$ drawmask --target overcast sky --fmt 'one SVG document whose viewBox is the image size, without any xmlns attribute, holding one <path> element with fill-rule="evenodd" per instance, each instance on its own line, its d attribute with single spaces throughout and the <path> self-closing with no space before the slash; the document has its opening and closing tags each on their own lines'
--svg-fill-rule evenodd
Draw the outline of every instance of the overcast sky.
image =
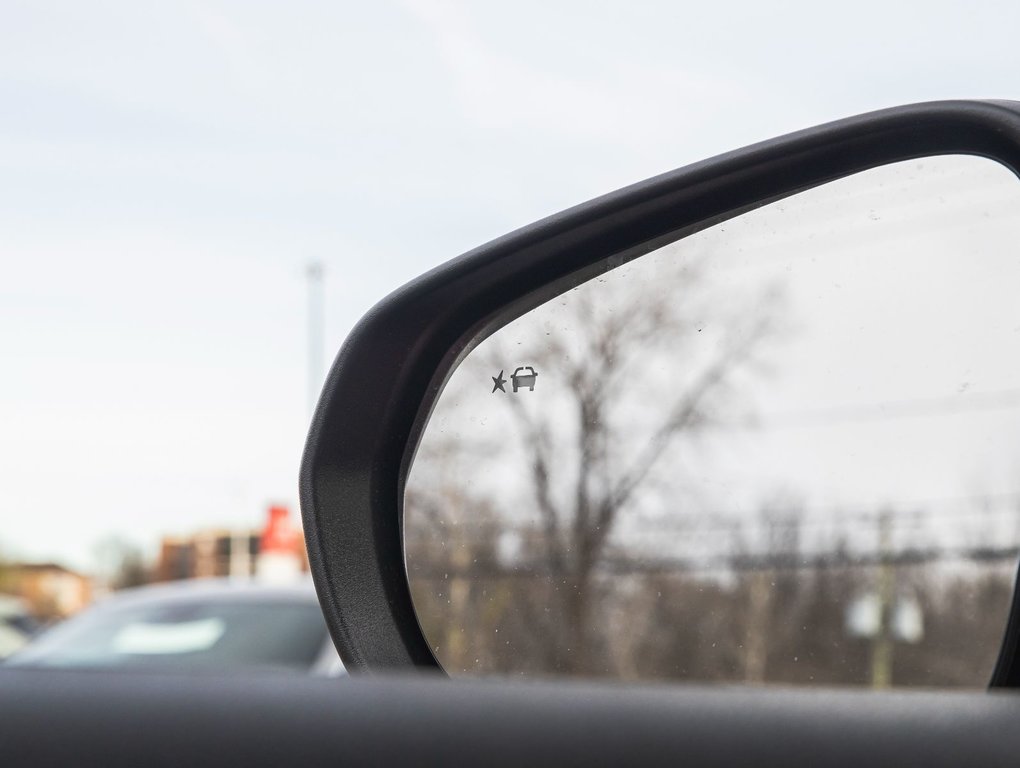
<svg viewBox="0 0 1020 768">
<path fill-rule="evenodd" d="M 822 3 L 479 3 L 29 2 L 6 0 L 0 8 L 0 524 L 0 552 L 19 558 L 57 558 L 89 568 L 96 540 L 115 532 L 150 549 L 159 534 L 210 525 L 255 525 L 271 500 L 296 504 L 296 472 L 308 413 L 305 266 L 320 260 L 326 267 L 326 357 L 331 357 L 356 319 L 389 290 L 449 257 L 547 214 L 634 181 L 749 143 L 831 119 L 898 103 L 953 97 L 1019 97 L 1016 3 L 846 3 L 839 12 Z"/>
</svg>

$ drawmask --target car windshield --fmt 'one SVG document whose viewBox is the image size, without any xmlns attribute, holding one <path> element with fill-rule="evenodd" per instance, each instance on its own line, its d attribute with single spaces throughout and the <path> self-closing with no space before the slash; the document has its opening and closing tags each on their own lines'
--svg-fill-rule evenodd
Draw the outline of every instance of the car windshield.
<svg viewBox="0 0 1020 768">
<path fill-rule="evenodd" d="M 243 600 L 221 598 L 206 600 L 173 600 L 113 605 L 98 608 L 53 629 L 8 662 L 28 666 L 69 667 L 127 667 L 132 666 L 173 667 L 272 667 L 307 670 L 313 666 L 326 643 L 326 629 L 318 604 L 311 600 L 299 602 L 268 598 Z"/>
</svg>

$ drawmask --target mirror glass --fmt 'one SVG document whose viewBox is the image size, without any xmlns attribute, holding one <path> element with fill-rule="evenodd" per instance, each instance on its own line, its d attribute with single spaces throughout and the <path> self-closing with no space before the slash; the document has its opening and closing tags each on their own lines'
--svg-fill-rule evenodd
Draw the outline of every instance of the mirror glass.
<svg viewBox="0 0 1020 768">
<path fill-rule="evenodd" d="M 440 663 L 453 675 L 573 676 L 795 685 L 984 687 L 994 667 L 1013 593 L 1020 532 L 1020 188 L 1011 171 L 987 159 L 951 155 L 899 163 L 856 174 L 756 209 L 647 254 L 562 294 L 504 326 L 479 344 L 451 375 L 425 428 L 405 487 L 406 568 L 421 625 Z"/>
</svg>

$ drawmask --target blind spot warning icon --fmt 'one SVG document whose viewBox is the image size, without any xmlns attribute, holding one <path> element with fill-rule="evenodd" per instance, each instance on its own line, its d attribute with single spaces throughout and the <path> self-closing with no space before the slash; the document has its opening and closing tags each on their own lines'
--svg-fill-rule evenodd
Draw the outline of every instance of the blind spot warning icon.
<svg viewBox="0 0 1020 768">
<path fill-rule="evenodd" d="M 524 366 L 516 368 L 511 375 L 511 380 L 514 394 L 520 388 L 527 387 L 529 391 L 534 391 L 537 375 L 537 373 L 533 367 L 529 366 Z"/>
</svg>

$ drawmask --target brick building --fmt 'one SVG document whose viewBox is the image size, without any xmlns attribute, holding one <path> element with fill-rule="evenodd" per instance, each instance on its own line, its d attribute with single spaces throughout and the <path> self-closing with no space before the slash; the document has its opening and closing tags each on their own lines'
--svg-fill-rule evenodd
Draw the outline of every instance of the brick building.
<svg viewBox="0 0 1020 768">
<path fill-rule="evenodd" d="M 19 597 L 25 601 L 34 615 L 45 620 L 62 619 L 76 613 L 89 604 L 92 598 L 93 587 L 91 578 L 55 563 L 15 563 L 4 567 L 0 591 Z"/>
</svg>

